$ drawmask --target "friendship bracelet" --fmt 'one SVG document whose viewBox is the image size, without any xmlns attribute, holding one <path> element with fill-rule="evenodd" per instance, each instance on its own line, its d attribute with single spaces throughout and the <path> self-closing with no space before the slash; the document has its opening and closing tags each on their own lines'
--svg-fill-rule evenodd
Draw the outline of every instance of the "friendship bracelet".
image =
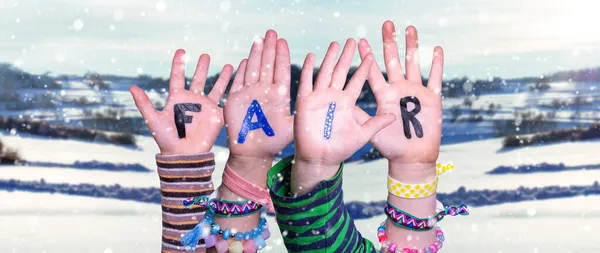
<svg viewBox="0 0 600 253">
<path fill-rule="evenodd" d="M 431 182 L 420 184 L 412 184 L 401 182 L 393 178 L 388 175 L 388 180 L 387 184 L 389 192 L 398 197 L 402 198 L 413 199 L 424 198 L 434 194 L 437 190 L 438 184 L 438 176 L 448 171 L 454 170 L 454 165 L 450 163 L 445 164 L 441 164 L 437 163 L 436 166 L 436 176 Z"/>
<path fill-rule="evenodd" d="M 220 199 L 212 199 L 208 204 L 216 216 L 225 217 L 241 217 L 249 215 L 255 213 L 261 209 L 262 205 L 252 201 L 228 201 Z"/>
<path fill-rule="evenodd" d="M 384 252 L 395 253 L 437 253 L 442 247 L 445 240 L 444 234 L 440 227 L 436 225 L 436 241 L 431 245 L 422 249 L 418 249 L 401 248 L 395 243 L 390 242 L 388 239 L 385 231 L 386 229 L 385 223 L 385 219 L 378 228 L 377 236 L 379 242 L 380 242 Z"/>
<path fill-rule="evenodd" d="M 217 216 L 224 217 L 241 217 L 252 214 L 258 211 L 262 208 L 262 205 L 252 201 L 232 201 L 214 198 L 209 200 L 209 197 L 205 196 L 199 196 L 201 197 L 188 198 L 183 201 L 184 206 L 190 208 L 196 205 L 202 206 L 209 207 L 213 213 Z"/>
<path fill-rule="evenodd" d="M 465 216 L 469 214 L 468 207 L 464 204 L 457 206 L 449 206 L 445 208 L 439 212 L 435 215 L 427 218 L 418 218 L 398 208 L 393 205 L 388 201 L 385 206 L 384 211 L 387 217 L 391 220 L 394 225 L 410 230 L 417 231 L 426 231 L 430 230 L 440 221 L 447 215 L 454 216 L 460 215 Z"/>
<path fill-rule="evenodd" d="M 196 248 L 200 239 L 204 239 L 206 248 L 215 247 L 218 253 L 231 252 L 229 253 L 255 252 L 265 247 L 266 243 L 265 240 L 269 238 L 270 234 L 265 216 L 262 211 L 259 223 L 257 227 L 247 232 L 238 232 L 233 229 L 228 229 L 222 230 L 219 224 L 214 223 L 214 215 L 213 208 L 209 208 L 202 220 L 194 228 L 183 235 L 180 241 L 187 251 L 194 251 Z M 236 240 L 230 243 L 227 241 L 231 238 Z M 217 236 L 221 236 L 224 240 L 218 240 Z"/>
<path fill-rule="evenodd" d="M 268 207 L 270 213 L 274 213 L 274 207 L 270 197 L 268 189 L 264 189 L 249 182 L 239 175 L 232 169 L 226 163 L 225 169 L 223 174 L 222 183 L 233 192 L 240 196 L 244 198 Z"/>
</svg>

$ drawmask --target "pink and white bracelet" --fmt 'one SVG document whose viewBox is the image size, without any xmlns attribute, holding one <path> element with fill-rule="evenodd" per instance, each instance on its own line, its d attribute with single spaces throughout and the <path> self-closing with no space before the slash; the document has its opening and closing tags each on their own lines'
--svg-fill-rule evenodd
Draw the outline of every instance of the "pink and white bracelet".
<svg viewBox="0 0 600 253">
<path fill-rule="evenodd" d="M 415 249 L 403 248 L 399 247 L 396 243 L 390 242 L 387 237 L 385 230 L 386 230 L 385 224 L 387 220 L 384 220 L 378 228 L 377 236 L 379 241 L 382 246 L 383 252 L 396 253 L 437 253 L 442 247 L 445 239 L 444 234 L 440 227 L 438 226 L 435 227 L 436 231 L 436 241 L 431 245 L 422 249 Z"/>
</svg>

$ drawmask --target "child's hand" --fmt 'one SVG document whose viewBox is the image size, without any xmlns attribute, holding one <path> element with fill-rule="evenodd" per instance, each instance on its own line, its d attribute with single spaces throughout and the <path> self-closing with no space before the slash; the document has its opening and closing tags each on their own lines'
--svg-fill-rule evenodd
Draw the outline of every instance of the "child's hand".
<svg viewBox="0 0 600 253">
<path fill-rule="evenodd" d="M 376 64 L 371 67 L 368 78 L 377 102 L 377 114 L 391 113 L 397 116 L 397 120 L 379 132 L 371 140 L 376 149 L 393 164 L 411 164 L 415 163 L 426 164 L 434 164 L 438 158 L 442 127 L 442 113 L 441 90 L 443 67 L 443 50 L 439 47 L 435 47 L 432 67 L 427 85 L 423 85 L 419 65 L 417 30 L 410 25 L 406 30 L 406 79 L 399 60 L 397 44 L 395 38 L 395 28 L 393 22 L 387 21 L 383 24 L 384 58 L 389 84 L 384 78 Z M 364 61 L 372 51 L 366 39 L 359 42 L 359 51 Z M 368 120 L 369 116 L 357 106 L 356 111 L 359 122 Z"/>
<path fill-rule="evenodd" d="M 354 55 L 356 43 L 353 39 L 349 39 L 346 44 L 339 60 L 336 65 L 337 53 L 340 45 L 335 42 L 331 43 L 320 69 L 313 89 L 312 80 L 314 64 L 314 56 L 310 53 L 306 59 L 302 71 L 296 109 L 297 113 L 294 124 L 295 150 L 295 161 L 292 173 L 292 189 L 298 192 L 304 192 L 320 181 L 330 178 L 338 171 L 340 164 L 360 148 L 376 133 L 396 119 L 393 115 L 378 115 L 361 124 L 357 123 L 354 114 L 354 107 L 366 79 L 369 69 L 374 61 L 372 55 L 367 55 L 344 89 L 345 82 Z"/>
<path fill-rule="evenodd" d="M 175 53 L 171 71 L 169 93 L 166 104 L 161 111 L 157 111 L 145 92 L 137 86 L 129 87 L 136 105 L 146 122 L 162 154 L 187 154 L 202 153 L 210 151 L 223 125 L 222 109 L 217 106 L 231 77 L 233 69 L 231 65 L 225 65 L 208 97 L 204 93 L 204 88 L 210 61 L 210 56 L 202 55 L 199 60 L 189 90 L 185 90 L 184 62 L 183 58 L 185 50 L 178 49 Z"/>
<path fill-rule="evenodd" d="M 253 45 L 248 59 L 241 62 L 234 80 L 224 109 L 227 133 L 229 137 L 229 147 L 232 156 L 257 158 L 269 160 L 269 164 L 275 156 L 289 144 L 292 140 L 293 117 L 290 111 L 290 54 L 287 42 L 283 39 L 278 39 L 276 31 L 270 30 L 266 34 L 266 38 L 255 41 Z"/>
</svg>

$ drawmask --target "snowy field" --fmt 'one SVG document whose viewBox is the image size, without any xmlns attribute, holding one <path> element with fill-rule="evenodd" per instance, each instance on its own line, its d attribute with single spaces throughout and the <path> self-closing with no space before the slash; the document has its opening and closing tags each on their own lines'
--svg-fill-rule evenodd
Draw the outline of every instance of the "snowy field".
<svg viewBox="0 0 600 253">
<path fill-rule="evenodd" d="M 0 191 L 0 242 L 0 252 L 157 252 L 160 246 L 160 205 L 117 200 L 39 193 Z M 444 252 L 478 252 L 600 252 L 600 244 L 594 242 L 594 234 L 600 232 L 600 196 L 528 202 L 473 208 L 471 216 L 445 219 L 443 225 L 449 239 Z M 499 152 L 502 139 L 491 139 L 475 142 L 443 146 L 439 161 L 453 161 L 457 166 L 457 170 L 444 176 L 440 184 L 440 192 L 451 192 L 462 186 L 472 189 L 513 189 L 520 186 L 571 185 L 588 185 L 600 179 L 600 171 L 573 171 L 569 172 L 503 175 L 488 175 L 484 173 L 500 165 L 513 165 L 562 162 L 566 165 L 600 164 L 598 153 L 600 141 L 564 143 Z M 94 160 L 117 163 L 139 163 L 154 170 L 153 156 L 158 150 L 151 137 L 138 137 L 140 150 L 105 144 L 67 140 L 51 140 L 26 136 L 12 136 L 4 133 L 0 136 L 6 145 L 17 148 L 26 160 L 65 163 Z M 102 185 L 118 183 L 123 186 L 140 187 L 158 187 L 158 178 L 156 172 L 135 172 L 85 171 L 73 169 L 1 166 L 0 179 L 38 180 L 43 178 L 48 182 L 88 183 Z M 349 163 L 344 172 L 345 201 L 372 201 L 385 199 L 386 193 L 385 186 L 386 164 L 385 159 L 363 163 L 357 162 Z M 375 240 L 375 229 L 384 216 L 356 221 L 358 227 L 367 238 Z M 217 169 L 213 177 L 216 185 L 220 185 L 220 176 L 228 154 L 225 148 L 215 147 Z M 267 250 L 273 252 L 285 252 L 279 235 L 275 232 Z M 562 229 L 568 223 L 572 229 Z M 271 226 L 275 226 L 274 221 L 270 219 Z M 371 189 L 368 193 L 362 189 Z"/>
<path fill-rule="evenodd" d="M 105 199 L 45 194 L 38 194 L 18 192 L 14 193 L 0 192 L 0 199 L 7 204 L 0 205 L 0 252 L 93 253 L 158 252 L 160 248 L 161 214 L 159 205 Z M 600 252 L 597 236 L 600 231 L 600 196 L 595 196 L 500 205 L 480 208 L 472 208 L 471 216 L 445 219 L 442 224 L 448 240 L 442 252 L 449 253 L 494 253 L 499 252 L 522 253 L 542 252 L 561 253 L 577 253 Z M 383 220 L 384 215 L 366 220 L 357 220 L 356 225 L 366 238 L 375 241 L 376 226 Z M 274 232 L 265 252 L 285 252 L 280 233 Z M 277 230 L 273 218 L 268 218 L 272 232 Z"/>
<path fill-rule="evenodd" d="M 486 116 L 484 121 L 477 123 L 463 122 L 444 125 L 444 137 L 439 162 L 453 162 L 458 169 L 441 177 L 439 192 L 450 193 L 463 186 L 467 189 L 515 189 L 519 187 L 589 185 L 600 179 L 600 170 L 585 170 L 544 173 L 491 175 L 485 173 L 499 166 L 513 166 L 544 163 L 556 164 L 563 163 L 567 166 L 600 165 L 600 140 L 577 142 L 566 142 L 501 151 L 502 138 L 493 138 L 493 120 L 510 118 L 515 109 L 527 109 L 546 113 L 554 109 L 539 105 L 549 103 L 555 98 L 572 99 L 579 94 L 595 96 L 592 105 L 579 108 L 582 115 L 576 122 L 571 120 L 574 108 L 570 107 L 559 111 L 555 116 L 561 127 L 588 123 L 600 117 L 600 94 L 597 83 L 554 83 L 548 92 L 529 92 L 527 86 L 510 84 L 502 92 L 481 95 L 473 101 L 472 109 L 487 108 L 492 103 L 502 106 L 494 116 Z M 43 193 L 0 191 L 0 252 L 88 252 L 93 253 L 158 252 L 160 247 L 161 213 L 159 205 L 129 201 Z M 597 236 L 600 232 L 600 196 L 591 196 L 505 204 L 472 208 L 471 216 L 445 219 L 441 225 L 447 235 L 448 240 L 442 253 L 559 253 L 600 252 Z M 70 168 L 30 166 L 0 166 L 0 180 L 14 179 L 55 183 L 107 185 L 119 184 L 124 187 L 159 187 L 154 158 L 158 149 L 151 137 L 137 136 L 138 149 L 127 147 L 82 141 L 49 139 L 21 133 L 0 132 L 0 138 L 6 146 L 18 150 L 23 159 L 32 162 L 69 164 L 94 161 L 122 164 L 141 164 L 152 171 L 146 172 L 83 170 Z M 386 198 L 386 160 L 381 159 L 369 162 L 351 162 L 345 167 L 343 188 L 346 201 L 380 201 Z M 97 110 L 117 105 L 132 117 L 138 115 L 124 83 L 111 83 L 113 90 L 109 92 L 91 90 L 81 82 L 71 81 L 68 89 L 55 92 L 70 98 L 84 97 L 105 99 L 109 105 L 90 107 Z M 83 107 L 66 107 L 50 110 L 0 111 L 0 115 L 28 118 L 42 117 L 64 122 L 83 117 Z M 355 221 L 364 236 L 375 241 L 375 232 L 384 215 Z M 222 171 L 228 155 L 228 149 L 216 146 L 213 150 L 216 156 L 216 169 L 213 178 L 214 185 L 220 185 Z M 273 236 L 266 250 L 270 252 L 286 252 L 273 219 L 269 218 Z M 444 98 L 445 118 L 449 115 L 448 107 L 463 104 L 464 98 Z M 150 92 L 151 100 L 164 103 L 166 93 Z M 32 95 L 42 90 L 26 90 Z"/>
</svg>

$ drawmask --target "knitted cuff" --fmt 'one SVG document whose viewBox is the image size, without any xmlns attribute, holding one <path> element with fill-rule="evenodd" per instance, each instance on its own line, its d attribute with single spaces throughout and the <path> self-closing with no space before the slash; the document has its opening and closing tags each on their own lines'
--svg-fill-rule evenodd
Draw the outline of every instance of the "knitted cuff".
<svg viewBox="0 0 600 253">
<path fill-rule="evenodd" d="M 163 224 L 162 243 L 162 252 L 177 253 L 189 252 L 184 249 L 180 239 L 182 235 L 196 226 L 203 217 L 207 207 L 199 206 L 188 208 L 183 205 L 183 201 L 188 198 L 209 195 L 214 192 L 214 188 L 211 177 L 215 168 L 214 155 L 212 152 L 198 154 L 172 155 L 156 155 L 156 160 L 160 182 Z M 197 248 L 194 252 L 205 252 L 204 240 L 201 240 Z"/>
</svg>

